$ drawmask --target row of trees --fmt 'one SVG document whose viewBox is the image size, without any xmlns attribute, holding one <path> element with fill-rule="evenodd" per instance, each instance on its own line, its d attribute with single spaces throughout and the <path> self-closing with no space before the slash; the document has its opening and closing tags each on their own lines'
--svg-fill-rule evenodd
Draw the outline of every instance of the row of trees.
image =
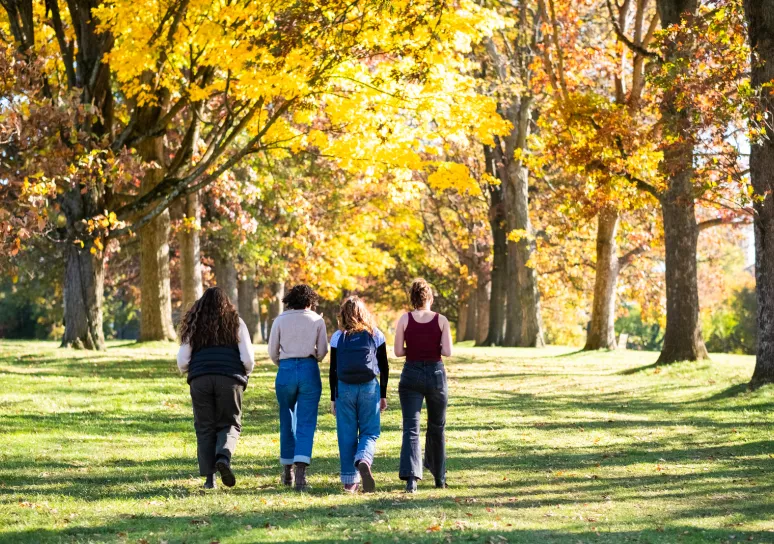
<svg viewBox="0 0 774 544">
<path fill-rule="evenodd" d="M 348 290 L 359 289 L 382 301 L 395 301 L 408 277 L 428 274 L 441 291 L 440 303 L 457 316 L 457 336 L 484 345 L 541 347 L 546 341 L 545 313 L 556 319 L 558 308 L 589 307 L 586 349 L 614 348 L 619 293 L 657 317 L 665 306 L 665 328 L 660 363 L 706 358 L 699 317 L 699 233 L 716 243 L 738 235 L 720 227 L 755 223 L 760 341 L 754 385 L 774 380 L 774 321 L 766 259 L 774 257 L 765 240 L 769 222 L 768 109 L 767 3 L 732 0 L 532 0 L 516 3 L 370 2 L 197 3 L 183 0 L 128 2 L 4 0 L 1 131 L 3 146 L 0 222 L 5 266 L 16 274 L 24 256 L 58 247 L 64 262 L 64 345 L 103 348 L 102 303 L 107 264 L 125 247 L 139 273 L 140 339 L 173 339 L 173 301 L 185 308 L 201 293 L 203 261 L 239 304 L 243 315 L 255 315 L 257 292 L 276 303 L 287 279 L 313 281 L 332 303 Z M 748 172 L 742 139 L 753 142 Z"/>
</svg>

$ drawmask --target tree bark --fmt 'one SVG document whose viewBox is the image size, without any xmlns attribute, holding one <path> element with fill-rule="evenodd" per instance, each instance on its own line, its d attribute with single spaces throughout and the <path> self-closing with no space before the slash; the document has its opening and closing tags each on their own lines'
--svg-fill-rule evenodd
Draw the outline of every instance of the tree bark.
<svg viewBox="0 0 774 544">
<path fill-rule="evenodd" d="M 469 287 L 468 295 L 467 314 L 465 336 L 465 340 L 475 340 L 476 336 L 478 315 L 477 311 L 478 309 L 477 293 L 475 289 Z"/>
<path fill-rule="evenodd" d="M 169 231 L 170 221 L 169 210 L 165 211 L 139 229 L 138 235 L 140 239 L 141 251 L 140 265 L 141 297 L 140 341 L 163 340 L 174 340 L 176 336 L 172 319 L 170 278 L 169 267 Z M 165 163 L 163 137 L 145 139 L 137 145 L 137 149 L 147 168 L 141 184 L 141 194 L 151 191 L 163 179 L 165 171 L 163 167 Z M 138 116 L 138 125 L 143 128 L 152 126 L 161 113 L 161 106 L 148 106 Z"/>
<path fill-rule="evenodd" d="M 668 142 L 664 147 L 661 169 L 667 183 L 667 189 L 660 195 L 665 237 L 665 271 L 667 310 L 666 325 L 663 348 L 657 363 L 662 364 L 685 360 L 696 360 L 708 357 L 701 335 L 699 316 L 699 304 L 697 280 L 697 253 L 698 231 L 695 215 L 695 201 L 693 183 L 693 169 L 694 145 L 691 130 L 691 112 L 679 106 L 678 89 L 669 89 L 664 94 L 660 107 L 663 136 Z M 695 14 L 698 0 L 658 0 L 657 4 L 663 28 L 679 23 L 683 17 Z M 692 45 L 690 37 L 680 40 L 675 40 L 665 56 L 667 62 L 692 54 Z"/>
<path fill-rule="evenodd" d="M 759 94 L 761 112 L 768 121 L 765 126 L 765 136 L 751 144 L 750 175 L 756 198 L 753 202 L 754 210 L 755 254 L 758 340 L 755 369 L 749 385 L 754 389 L 766 384 L 774 383 L 774 272 L 774 189 L 774 134 L 770 122 L 774 113 L 774 101 L 770 92 L 762 86 L 774 80 L 774 0 L 745 0 L 744 7 L 748 26 L 749 40 L 753 53 L 751 84 Z"/>
<path fill-rule="evenodd" d="M 466 291 L 461 293 L 458 311 L 458 318 L 455 342 L 460 342 L 465 341 L 469 338 L 467 338 L 469 310 L 469 292 Z"/>
<path fill-rule="evenodd" d="M 488 336 L 490 316 L 489 314 L 490 306 L 490 282 L 482 273 L 477 281 L 476 294 L 476 300 L 477 308 L 476 315 L 475 334 L 474 339 L 477 346 L 483 345 Z"/>
<path fill-rule="evenodd" d="M 503 192 L 503 199 L 508 232 L 520 234 L 519 240 L 507 240 L 507 296 L 505 346 L 542 347 L 544 342 L 537 281 L 537 273 L 531 261 L 536 248 L 534 236 L 529 216 L 529 198 L 528 194 L 529 182 L 528 171 L 523 162 L 517 155 L 525 151 L 530 128 L 532 101 L 530 96 L 523 96 L 509 106 L 507 116 L 514 126 L 511 133 L 504 140 L 504 149 L 496 152 L 495 158 L 498 163 L 498 174 L 504 185 Z"/>
<path fill-rule="evenodd" d="M 214 271 L 217 285 L 223 289 L 228 297 L 235 306 L 238 307 L 238 277 L 234 259 L 219 252 L 216 252 L 214 258 Z"/>
<path fill-rule="evenodd" d="M 616 288 L 620 266 L 617 251 L 616 237 L 619 220 L 618 210 L 613 206 L 603 208 L 598 215 L 598 228 L 597 233 L 595 283 L 592 306 L 592 312 L 590 325 L 584 350 L 616 349 L 616 342 L 614 326 L 616 298 Z"/>
<path fill-rule="evenodd" d="M 184 199 L 186 220 L 178 235 L 180 248 L 180 269 L 182 292 L 182 310 L 184 314 L 201 296 L 203 291 L 200 244 L 200 224 L 201 216 L 198 193 L 192 193 Z"/>
<path fill-rule="evenodd" d="M 506 221 L 504 210 L 502 184 L 489 186 L 490 206 L 489 217 L 493 240 L 493 256 L 491 276 L 491 284 L 488 333 L 481 345 L 492 346 L 498 346 L 503 345 L 505 331 L 506 305 L 507 258 Z M 485 146 L 484 151 L 487 163 L 487 174 L 496 175 L 493 153 L 489 147 Z"/>
<path fill-rule="evenodd" d="M 269 304 L 268 321 L 266 331 L 267 338 L 270 337 L 271 328 L 275 319 L 283 310 L 282 298 L 284 298 L 284 283 L 280 282 L 271 283 L 270 290 L 271 288 L 271 296 Z"/>
<path fill-rule="evenodd" d="M 62 208 L 67 218 L 68 239 L 85 239 L 84 248 L 78 243 L 68 243 L 65 251 L 64 314 L 65 329 L 61 347 L 71 347 L 94 350 L 105 350 L 102 307 L 105 269 L 103 252 L 92 253 L 86 233 L 82 232 L 83 226 L 83 219 L 99 213 L 95 207 L 99 205 L 100 197 L 96 188 L 92 188 L 83 193 L 79 190 L 72 190 L 63 197 Z"/>
<path fill-rule="evenodd" d="M 249 340 L 253 341 L 258 331 L 259 321 L 259 304 L 255 282 L 251 274 L 239 278 L 238 283 L 238 298 L 239 304 L 238 308 L 239 314 L 245 323 L 251 336 Z"/>
</svg>

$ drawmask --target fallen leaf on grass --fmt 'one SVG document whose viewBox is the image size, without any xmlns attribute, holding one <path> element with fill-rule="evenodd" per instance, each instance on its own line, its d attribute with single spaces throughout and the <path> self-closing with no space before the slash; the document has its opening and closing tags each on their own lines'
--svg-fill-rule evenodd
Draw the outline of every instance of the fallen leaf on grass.
<svg viewBox="0 0 774 544">
<path fill-rule="evenodd" d="M 437 532 L 441 531 L 441 529 L 440 525 L 436 525 L 438 524 L 434 525 L 433 525 L 427 528 L 426 532 Z"/>
<path fill-rule="evenodd" d="M 377 510 L 379 509 L 373 511 L 375 512 L 373 513 L 378 514 L 382 514 L 386 513 L 382 510 Z"/>
</svg>

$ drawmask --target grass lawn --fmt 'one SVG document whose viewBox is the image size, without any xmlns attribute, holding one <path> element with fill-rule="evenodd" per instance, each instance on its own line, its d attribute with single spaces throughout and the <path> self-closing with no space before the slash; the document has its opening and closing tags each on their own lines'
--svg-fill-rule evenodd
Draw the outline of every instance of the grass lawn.
<svg viewBox="0 0 774 544">
<path fill-rule="evenodd" d="M 657 355 L 643 352 L 573 353 L 564 347 L 541 350 L 460 348 L 448 368 L 451 398 L 448 417 L 449 490 L 435 490 L 427 479 L 415 496 L 404 496 L 397 473 L 400 438 L 400 412 L 396 393 L 400 365 L 394 361 L 389 401 L 374 467 L 379 493 L 349 497 L 340 491 L 334 421 L 328 410 L 326 379 L 308 494 L 296 494 L 279 486 L 277 410 L 273 387 L 275 369 L 259 346 L 260 362 L 244 398 L 244 431 L 233 464 L 238 479 L 236 487 L 204 493 L 197 473 L 191 409 L 185 381 L 176 374 L 173 344 L 111 343 L 107 352 L 98 354 L 58 349 L 52 342 L 0 342 L 0 543 L 66 542 L 202 543 L 293 542 L 528 542 L 609 543 L 774 542 L 774 386 L 749 394 L 742 385 L 752 373 L 752 357 L 714 355 L 711 362 L 675 365 L 658 370 L 648 366 Z"/>
</svg>

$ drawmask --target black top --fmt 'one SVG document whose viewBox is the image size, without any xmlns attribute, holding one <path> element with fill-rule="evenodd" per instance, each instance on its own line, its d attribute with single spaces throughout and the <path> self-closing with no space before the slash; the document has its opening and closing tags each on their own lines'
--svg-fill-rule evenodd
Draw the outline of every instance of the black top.
<svg viewBox="0 0 774 544">
<path fill-rule="evenodd" d="M 387 394 L 387 388 L 389 376 L 389 365 L 387 355 L 386 343 L 382 343 L 377 349 L 376 353 L 379 371 L 380 389 L 380 394 L 381 398 L 386 398 Z M 330 352 L 330 365 L 329 382 L 331 394 L 331 401 L 335 401 L 336 397 L 338 381 L 337 368 L 336 348 L 331 347 Z"/>
<path fill-rule="evenodd" d="M 214 346 L 202 348 L 192 354 L 188 372 L 188 384 L 193 379 L 200 376 L 213 374 L 229 376 L 239 381 L 247 387 L 248 379 L 244 366 L 240 358 L 238 346 L 233 346 Z"/>
</svg>

